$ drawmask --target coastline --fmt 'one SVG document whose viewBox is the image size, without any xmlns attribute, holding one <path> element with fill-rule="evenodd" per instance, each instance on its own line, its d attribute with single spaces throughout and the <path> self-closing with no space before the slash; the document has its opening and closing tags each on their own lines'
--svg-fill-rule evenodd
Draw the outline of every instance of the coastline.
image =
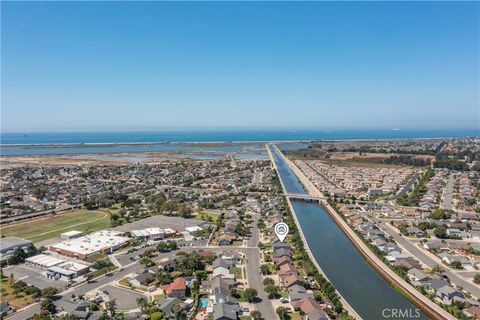
<svg viewBox="0 0 480 320">
<path fill-rule="evenodd" d="M 401 294 L 404 293 L 406 298 L 415 305 L 421 308 L 426 314 L 434 319 L 442 319 L 453 320 L 457 319 L 418 291 L 399 276 L 379 259 L 366 245 L 350 227 L 330 205 L 326 201 L 322 199 L 321 204 L 348 238 L 358 251 L 371 266 L 396 290 L 402 290 Z M 290 168 L 297 176 L 302 183 L 307 188 L 307 192 L 312 195 L 318 195 L 320 192 L 304 175 L 296 165 L 287 158 L 280 151 L 280 154 L 286 161 Z"/>
<path fill-rule="evenodd" d="M 175 131 L 152 131 L 96 132 L 92 131 L 84 132 L 0 132 L 0 147 L 51 147 L 58 146 L 62 147 L 71 146 L 107 146 L 130 145 L 179 144 L 203 144 L 228 143 L 232 144 L 253 143 L 265 144 L 269 142 L 282 143 L 304 143 L 314 141 L 323 141 L 327 142 L 338 141 L 390 141 L 451 139 L 456 138 L 480 138 L 480 128 L 446 128 L 442 128 L 430 130 L 426 129 L 402 129 L 398 130 L 388 129 L 342 129 L 332 130 L 310 129 L 290 130 L 284 129 L 272 130 L 268 129 L 258 130 L 220 130 L 198 131 L 179 130 Z"/>
</svg>

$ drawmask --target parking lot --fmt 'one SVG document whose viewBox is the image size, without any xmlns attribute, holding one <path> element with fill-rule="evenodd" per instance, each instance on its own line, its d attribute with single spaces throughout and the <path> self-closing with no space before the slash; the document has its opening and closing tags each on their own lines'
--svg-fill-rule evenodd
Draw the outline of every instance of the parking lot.
<svg viewBox="0 0 480 320">
<path fill-rule="evenodd" d="M 183 231 L 187 227 L 197 226 L 201 226 L 207 222 L 195 219 L 185 219 L 180 217 L 164 216 L 160 215 L 156 215 L 151 217 L 143 219 L 119 226 L 113 229 L 116 230 L 125 232 L 129 232 L 133 230 L 136 230 L 149 228 L 156 227 L 164 229 L 169 228 L 179 231 Z"/>
<path fill-rule="evenodd" d="M 3 269 L 4 275 L 9 276 L 13 273 L 14 279 L 18 281 L 19 279 L 30 285 L 36 286 L 41 289 L 48 287 L 55 287 L 60 290 L 64 290 L 68 282 L 62 280 L 58 280 L 48 279 L 43 273 L 47 271 L 23 265 L 14 265 Z"/>
<path fill-rule="evenodd" d="M 130 290 L 109 285 L 102 288 L 101 290 L 109 293 L 107 295 L 111 301 L 115 298 L 117 307 L 120 310 L 128 310 L 137 309 L 138 305 L 136 300 L 141 297 L 146 297 L 140 293 Z"/>
</svg>

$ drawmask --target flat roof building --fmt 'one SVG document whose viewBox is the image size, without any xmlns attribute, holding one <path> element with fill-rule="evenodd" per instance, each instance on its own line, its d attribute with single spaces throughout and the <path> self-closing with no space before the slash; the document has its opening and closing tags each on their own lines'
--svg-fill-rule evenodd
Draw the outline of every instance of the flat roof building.
<svg viewBox="0 0 480 320">
<path fill-rule="evenodd" d="M 21 238 L 13 236 L 8 236 L 10 237 L 5 237 L 0 239 L 0 258 L 2 261 L 8 259 L 14 251 L 14 250 L 18 248 L 22 248 L 24 249 L 31 245 L 33 241 L 31 241 Z"/>
<path fill-rule="evenodd" d="M 140 230 L 132 230 L 130 233 L 137 238 L 154 240 L 163 239 L 165 235 L 165 231 L 162 229 L 156 227 L 154 228 L 148 228 Z"/>
<path fill-rule="evenodd" d="M 86 260 L 88 256 L 99 253 L 111 253 L 115 250 L 128 244 L 129 238 L 122 236 L 122 232 L 111 230 L 104 230 L 81 237 L 67 240 L 50 246 L 50 250 L 66 256 L 75 257 L 82 260 Z"/>
<path fill-rule="evenodd" d="M 89 272 L 89 266 L 74 262 L 65 260 L 60 258 L 44 254 L 39 254 L 25 259 L 25 264 L 42 269 L 48 270 L 48 276 L 55 278 L 62 278 L 66 280 L 70 280 L 85 274 Z"/>
<path fill-rule="evenodd" d="M 70 239 L 77 238 L 83 235 L 84 234 L 80 231 L 73 230 L 71 231 L 65 232 L 60 235 L 61 239 L 69 240 Z"/>
</svg>

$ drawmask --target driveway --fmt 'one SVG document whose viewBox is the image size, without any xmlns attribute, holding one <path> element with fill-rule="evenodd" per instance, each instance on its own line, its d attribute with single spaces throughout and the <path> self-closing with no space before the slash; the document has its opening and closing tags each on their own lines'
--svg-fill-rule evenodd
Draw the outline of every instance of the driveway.
<svg viewBox="0 0 480 320">
<path fill-rule="evenodd" d="M 386 221 L 380 221 L 375 219 L 375 222 L 380 225 L 383 230 L 390 236 L 402 247 L 413 255 L 419 260 L 426 265 L 431 268 L 440 263 L 426 252 L 415 244 L 406 239 L 393 230 L 391 226 L 388 225 Z M 458 286 L 461 286 L 467 291 L 476 297 L 480 297 L 480 287 L 468 281 L 461 276 L 455 272 L 450 271 L 447 269 L 444 273 L 452 282 Z"/>
</svg>

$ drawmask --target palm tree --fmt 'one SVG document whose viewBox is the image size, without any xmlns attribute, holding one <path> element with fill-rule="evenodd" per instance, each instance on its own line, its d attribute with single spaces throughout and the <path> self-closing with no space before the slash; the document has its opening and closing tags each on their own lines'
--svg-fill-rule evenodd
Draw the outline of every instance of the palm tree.
<svg viewBox="0 0 480 320">
<path fill-rule="evenodd" d="M 115 299 L 108 301 L 106 304 L 106 308 L 110 314 L 111 317 L 114 317 L 116 313 L 117 308 L 116 303 L 116 299 Z"/>
<path fill-rule="evenodd" d="M 136 301 L 142 312 L 143 313 L 144 313 L 147 306 L 148 306 L 148 302 L 146 298 L 142 297 L 140 297 L 136 299 Z"/>
</svg>

